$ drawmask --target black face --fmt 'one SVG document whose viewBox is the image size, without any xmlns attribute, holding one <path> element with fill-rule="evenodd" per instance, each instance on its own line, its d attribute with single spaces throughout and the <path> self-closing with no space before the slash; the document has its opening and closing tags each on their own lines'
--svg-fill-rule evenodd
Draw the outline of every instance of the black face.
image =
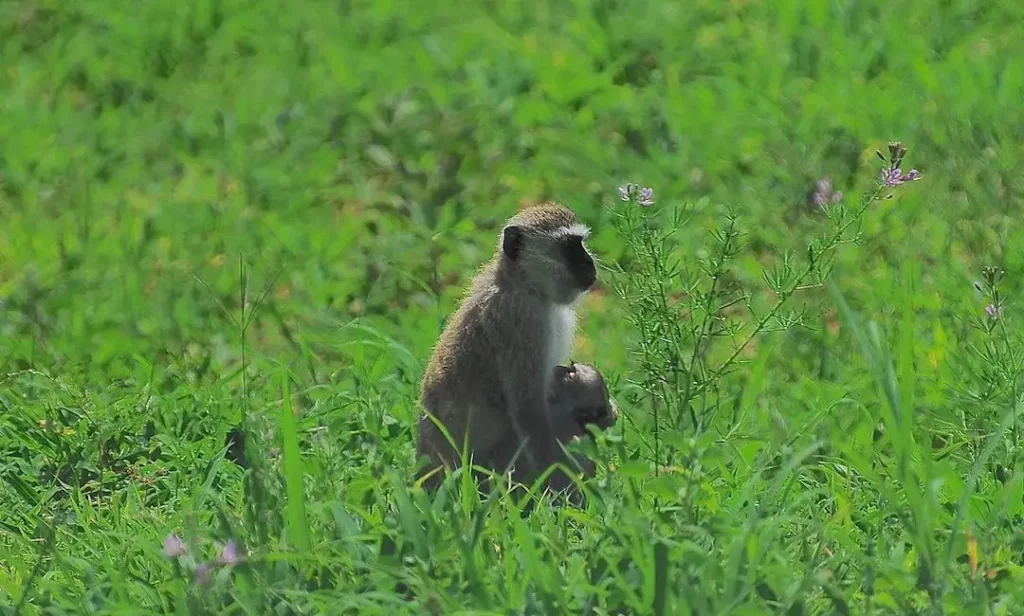
<svg viewBox="0 0 1024 616">
<path fill-rule="evenodd" d="M 591 256 L 583 246 L 582 238 L 578 236 L 568 236 L 563 240 L 562 250 L 570 271 L 582 289 L 589 289 L 596 281 L 597 274 L 595 265 Z"/>
</svg>

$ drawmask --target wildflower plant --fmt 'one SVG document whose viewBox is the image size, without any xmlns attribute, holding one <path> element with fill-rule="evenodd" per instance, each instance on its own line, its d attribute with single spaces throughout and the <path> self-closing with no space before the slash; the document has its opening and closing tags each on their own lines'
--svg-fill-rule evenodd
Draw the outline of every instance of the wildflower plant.
<svg viewBox="0 0 1024 616">
<path fill-rule="evenodd" d="M 655 189 L 631 182 L 618 188 L 618 207 L 614 208 L 613 225 L 628 245 L 625 258 L 612 268 L 616 276 L 615 290 L 638 337 L 632 350 L 637 363 L 635 374 L 636 408 L 646 409 L 651 417 L 649 451 L 642 454 L 655 464 L 656 471 L 680 463 L 680 454 L 704 435 L 722 408 L 722 381 L 742 363 L 752 342 L 764 334 L 800 326 L 808 320 L 802 311 L 792 309 L 793 299 L 800 292 L 821 287 L 829 277 L 839 248 L 860 240 L 860 225 L 869 208 L 878 200 L 892 197 L 891 189 L 922 178 L 918 170 L 901 171 L 908 148 L 898 142 L 891 142 L 886 155 L 876 152 L 884 163 L 874 187 L 851 207 L 828 181 L 822 180 L 812 198 L 827 218 L 824 231 L 809 241 L 803 251 L 783 251 L 778 264 L 762 271 L 767 294 L 744 289 L 732 281 L 731 271 L 744 247 L 739 217 L 734 211 L 727 214 L 723 225 L 711 231 L 711 248 L 706 257 L 678 256 L 674 237 L 690 218 L 691 205 L 668 205 L 661 195 L 655 204 Z M 766 296 L 772 299 L 765 305 L 759 300 Z"/>
<path fill-rule="evenodd" d="M 907 152 L 906 146 L 898 142 L 890 142 L 888 149 L 889 154 L 888 157 L 877 151 L 877 156 L 887 165 L 882 170 L 880 176 L 880 184 L 886 187 L 895 187 L 911 181 L 915 181 L 920 179 L 920 173 L 915 169 L 911 169 L 908 173 L 903 173 L 901 168 L 903 160 Z"/>
<path fill-rule="evenodd" d="M 972 369 L 971 373 L 959 378 L 961 398 L 977 405 L 985 411 L 978 414 L 979 418 L 992 415 L 986 409 L 996 406 L 1014 414 L 1007 450 L 1010 454 L 1010 466 L 1015 462 L 1020 444 L 1020 429 L 1016 417 L 1021 395 L 1024 390 L 1024 342 L 1008 322 L 1009 318 L 1006 312 L 1007 297 L 1001 286 L 1006 273 L 999 267 L 987 266 L 982 269 L 981 278 L 973 284 L 985 307 L 979 307 L 972 324 L 981 335 L 969 343 L 965 349 L 970 356 L 962 364 Z M 980 432 L 988 432 L 992 427 L 986 422 L 974 428 Z"/>
</svg>

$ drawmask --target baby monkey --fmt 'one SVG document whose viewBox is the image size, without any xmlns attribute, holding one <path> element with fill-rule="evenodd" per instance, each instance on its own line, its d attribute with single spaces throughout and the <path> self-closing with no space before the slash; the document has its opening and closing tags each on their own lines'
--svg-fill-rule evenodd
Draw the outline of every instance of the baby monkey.
<svg viewBox="0 0 1024 616">
<path fill-rule="evenodd" d="M 603 430 L 610 428 L 618 420 L 618 410 L 608 391 L 604 378 L 596 368 L 589 364 L 572 363 L 568 366 L 555 366 L 548 400 L 554 435 L 564 446 L 588 436 L 587 425 L 592 424 Z M 497 472 L 509 472 L 517 460 L 520 449 L 520 443 L 514 434 L 510 434 L 496 444 L 491 453 L 478 463 Z M 596 470 L 593 461 L 581 454 L 577 453 L 572 456 L 585 478 L 593 477 Z M 523 476 L 528 482 L 533 477 Z"/>
</svg>

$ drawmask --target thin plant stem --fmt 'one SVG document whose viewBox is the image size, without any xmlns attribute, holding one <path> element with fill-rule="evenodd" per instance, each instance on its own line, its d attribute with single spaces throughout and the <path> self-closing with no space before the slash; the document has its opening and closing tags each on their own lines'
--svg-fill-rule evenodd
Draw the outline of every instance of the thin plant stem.
<svg viewBox="0 0 1024 616">
<path fill-rule="evenodd" d="M 802 288 L 802 284 L 808 275 L 814 271 L 817 265 L 812 262 L 806 266 L 800 274 L 795 278 L 796 282 L 779 294 L 779 299 L 768 313 L 757 321 L 754 329 L 712 375 L 709 381 L 713 381 L 721 377 L 751 342 L 778 313 L 795 292 Z M 880 185 L 872 195 L 862 206 L 855 215 L 845 222 L 839 228 L 828 240 L 822 254 L 838 245 L 845 232 L 856 222 L 860 221 L 862 216 L 872 202 L 876 200 L 885 187 Z"/>
</svg>

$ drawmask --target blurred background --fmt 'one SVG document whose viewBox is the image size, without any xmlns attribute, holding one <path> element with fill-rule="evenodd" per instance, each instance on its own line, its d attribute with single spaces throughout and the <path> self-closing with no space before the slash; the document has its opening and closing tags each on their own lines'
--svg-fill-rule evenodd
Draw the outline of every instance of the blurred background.
<svg viewBox="0 0 1024 616">
<path fill-rule="evenodd" d="M 1024 52 L 1021 8 L 1014 2 L 635 2 L 296 2 L 289 4 L 227 0 L 167 2 L 11 0 L 0 7 L 3 59 L 0 125 L 0 296 L 4 302 L 2 367 L 8 369 L 38 364 L 122 377 L 137 358 L 180 357 L 193 345 L 225 362 L 235 351 L 216 342 L 224 324 L 216 301 L 237 308 L 239 253 L 251 267 L 255 293 L 275 281 L 252 336 L 256 348 L 277 353 L 286 329 L 298 329 L 319 354 L 333 323 L 359 315 L 381 316 L 420 360 L 472 269 L 490 255 L 499 223 L 522 204 L 553 197 L 571 206 L 597 230 L 594 250 L 613 259 L 618 239 L 600 231 L 617 185 L 630 180 L 653 186 L 661 200 L 710 200 L 709 208 L 735 206 L 754 230 L 753 246 L 789 246 L 815 215 L 809 196 L 823 177 L 854 198 L 876 177 L 874 151 L 890 139 L 902 139 L 927 180 L 871 216 L 865 233 L 872 239 L 851 265 L 865 292 L 888 271 L 883 264 L 915 259 L 932 266 L 926 271 L 967 292 L 979 259 L 1019 265 L 1021 254 L 1005 253 L 1022 195 Z M 198 276 L 215 292 L 214 298 L 192 277 Z"/>
</svg>

